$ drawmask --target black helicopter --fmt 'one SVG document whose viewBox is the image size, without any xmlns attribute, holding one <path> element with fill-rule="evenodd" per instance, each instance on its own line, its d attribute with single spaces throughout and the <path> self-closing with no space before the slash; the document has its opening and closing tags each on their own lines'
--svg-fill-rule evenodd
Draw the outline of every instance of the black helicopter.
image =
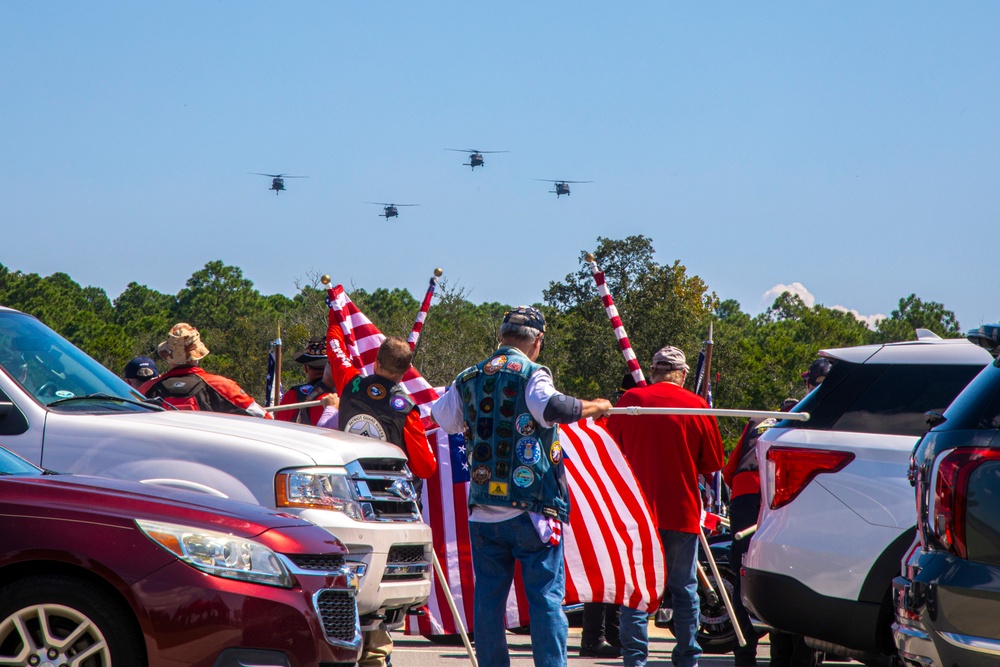
<svg viewBox="0 0 1000 667">
<path fill-rule="evenodd" d="M 573 181 L 563 180 L 541 179 L 535 179 L 535 180 L 554 183 L 555 190 L 548 192 L 557 194 L 557 198 L 564 194 L 568 196 L 570 195 L 570 183 L 591 183 L 594 181 Z"/>
<path fill-rule="evenodd" d="M 253 174 L 266 176 L 272 178 L 272 183 L 269 189 L 275 191 L 276 195 L 281 191 L 286 189 L 284 185 L 284 178 L 308 178 L 308 176 L 295 176 L 283 174 L 269 174 L 257 172 L 251 172 Z"/>
<path fill-rule="evenodd" d="M 451 151 L 470 153 L 470 163 L 462 163 L 466 166 L 470 166 L 473 170 L 478 166 L 484 166 L 484 162 L 483 153 L 506 153 L 510 151 L 481 151 L 474 149 L 444 149 Z"/>
<path fill-rule="evenodd" d="M 384 216 L 387 221 L 391 217 L 398 217 L 398 206 L 419 206 L 419 204 L 389 204 L 377 202 L 365 202 L 371 204 L 380 205 L 384 207 L 384 211 L 380 216 Z"/>
</svg>

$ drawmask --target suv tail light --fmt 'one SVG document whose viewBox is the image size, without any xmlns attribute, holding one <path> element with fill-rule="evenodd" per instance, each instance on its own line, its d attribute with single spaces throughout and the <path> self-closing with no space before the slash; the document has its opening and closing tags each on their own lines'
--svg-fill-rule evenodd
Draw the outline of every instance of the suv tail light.
<svg viewBox="0 0 1000 667">
<path fill-rule="evenodd" d="M 769 505 L 772 510 L 777 509 L 791 502 L 818 474 L 838 472 L 855 458 L 855 453 L 845 451 L 787 447 L 772 447 L 767 451 L 766 458 L 773 466 L 773 494 Z"/>
<path fill-rule="evenodd" d="M 1000 460 L 1000 450 L 977 448 L 958 448 L 948 453 L 937 463 L 933 491 L 933 505 L 929 512 L 931 529 L 944 548 L 960 558 L 967 558 L 966 527 L 966 502 L 970 476 L 982 463 Z"/>
</svg>

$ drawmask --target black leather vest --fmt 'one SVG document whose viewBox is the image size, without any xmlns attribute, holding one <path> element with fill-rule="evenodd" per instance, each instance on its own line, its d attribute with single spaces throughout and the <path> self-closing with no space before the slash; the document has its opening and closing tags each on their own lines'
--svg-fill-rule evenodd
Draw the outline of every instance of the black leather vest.
<svg viewBox="0 0 1000 667">
<path fill-rule="evenodd" d="M 396 445 L 406 451 L 404 439 L 404 430 L 407 417 L 415 405 L 410 397 L 399 384 L 394 384 L 377 374 L 365 377 L 357 376 L 344 388 L 344 392 L 340 399 L 339 418 L 339 427 L 342 431 L 386 441 Z"/>
</svg>

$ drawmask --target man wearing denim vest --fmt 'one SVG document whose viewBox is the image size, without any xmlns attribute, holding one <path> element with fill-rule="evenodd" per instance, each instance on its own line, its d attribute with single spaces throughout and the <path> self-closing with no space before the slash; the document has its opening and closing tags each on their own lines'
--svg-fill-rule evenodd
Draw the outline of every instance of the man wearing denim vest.
<svg viewBox="0 0 1000 667">
<path fill-rule="evenodd" d="M 500 330 L 500 346 L 491 357 L 463 371 L 433 408 L 434 418 L 447 433 L 465 432 L 471 481 L 469 495 L 469 526 L 475 576 L 474 619 L 477 658 L 481 667 L 510 667 L 510 658 L 506 643 L 504 614 L 516 562 L 520 562 L 530 612 L 533 659 L 536 667 L 564 667 L 567 662 L 567 620 L 561 608 L 566 586 L 561 536 L 562 522 L 568 521 L 570 502 L 557 425 L 604 414 L 612 405 L 606 400 L 585 401 L 556 392 L 549 369 L 535 363 L 543 345 L 545 322 L 540 311 L 523 305 L 505 314 Z"/>
</svg>

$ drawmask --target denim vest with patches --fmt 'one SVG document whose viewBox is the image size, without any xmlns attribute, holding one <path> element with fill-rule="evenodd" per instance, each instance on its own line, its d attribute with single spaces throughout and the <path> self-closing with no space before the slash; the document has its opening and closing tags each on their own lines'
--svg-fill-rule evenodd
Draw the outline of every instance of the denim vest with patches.
<svg viewBox="0 0 1000 667">
<path fill-rule="evenodd" d="M 471 480 L 468 504 L 499 506 L 526 510 L 567 521 L 570 508 L 570 500 L 557 428 L 542 428 L 531 415 L 525 399 L 525 391 L 530 375 L 540 369 L 549 370 L 529 360 L 519 349 L 502 345 L 490 358 L 460 373 L 456 380 L 456 388 L 462 399 L 464 418 L 467 429 L 467 454 Z"/>
</svg>

